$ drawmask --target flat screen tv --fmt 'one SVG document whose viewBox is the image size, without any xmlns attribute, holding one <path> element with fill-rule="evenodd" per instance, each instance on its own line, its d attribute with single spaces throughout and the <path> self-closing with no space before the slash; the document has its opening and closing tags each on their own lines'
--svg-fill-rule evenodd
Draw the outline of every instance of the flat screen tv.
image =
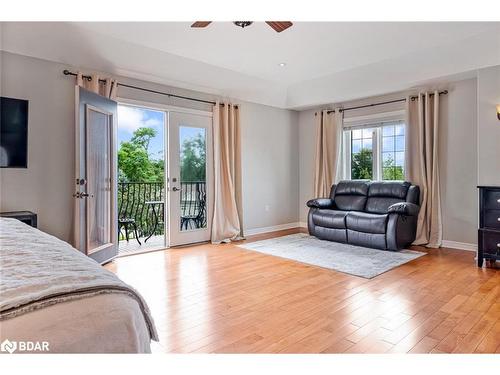
<svg viewBox="0 0 500 375">
<path fill-rule="evenodd" d="M 0 167 L 5 168 L 27 168 L 28 126 L 28 101 L 19 99 L 0 97 Z"/>
</svg>

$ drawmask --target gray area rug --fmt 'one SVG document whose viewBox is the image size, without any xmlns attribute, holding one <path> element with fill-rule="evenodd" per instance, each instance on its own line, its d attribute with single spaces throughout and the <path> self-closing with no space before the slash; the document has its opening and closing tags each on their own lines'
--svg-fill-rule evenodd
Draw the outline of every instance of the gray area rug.
<svg viewBox="0 0 500 375">
<path fill-rule="evenodd" d="M 297 261 L 370 279 L 401 265 L 426 254 L 418 251 L 404 250 L 397 252 L 380 250 L 321 240 L 303 233 L 299 233 L 271 239 L 237 245 L 242 248 Z"/>
</svg>

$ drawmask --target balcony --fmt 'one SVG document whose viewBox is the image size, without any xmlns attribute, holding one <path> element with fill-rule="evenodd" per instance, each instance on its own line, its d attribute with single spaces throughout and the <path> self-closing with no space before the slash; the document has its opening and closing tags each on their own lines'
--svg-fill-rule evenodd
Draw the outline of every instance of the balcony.
<svg viewBox="0 0 500 375">
<path fill-rule="evenodd" d="M 120 255 L 156 248 L 164 247 L 164 239 L 165 225 L 164 221 L 165 199 L 164 183 L 150 182 L 120 182 L 118 186 L 119 238 L 119 251 Z M 180 220 L 181 230 L 187 230 L 205 227 L 207 222 L 205 206 L 206 200 L 206 183 L 202 181 L 181 182 L 181 190 L 180 194 L 181 204 L 181 216 Z"/>
</svg>

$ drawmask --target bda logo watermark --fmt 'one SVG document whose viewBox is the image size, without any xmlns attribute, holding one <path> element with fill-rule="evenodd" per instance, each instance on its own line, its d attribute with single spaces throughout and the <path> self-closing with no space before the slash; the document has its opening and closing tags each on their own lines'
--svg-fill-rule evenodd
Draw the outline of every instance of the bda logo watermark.
<svg viewBox="0 0 500 375">
<path fill-rule="evenodd" d="M 5 352 L 9 352 L 11 355 L 17 348 L 17 342 L 12 342 L 7 339 L 3 341 L 0 346 L 0 351 Z"/>
<path fill-rule="evenodd" d="M 40 341 L 11 341 L 7 339 L 0 344 L 0 352 L 7 352 L 11 354 L 17 351 L 20 352 L 49 352 L 49 343 L 46 341 L 38 342 Z"/>
</svg>

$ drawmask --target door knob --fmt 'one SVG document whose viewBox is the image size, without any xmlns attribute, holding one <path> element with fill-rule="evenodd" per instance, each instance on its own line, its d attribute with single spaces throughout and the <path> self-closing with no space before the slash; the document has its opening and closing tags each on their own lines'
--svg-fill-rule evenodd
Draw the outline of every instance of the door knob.
<svg viewBox="0 0 500 375">
<path fill-rule="evenodd" d="M 93 196 L 95 195 L 84 192 L 75 192 L 77 193 L 73 194 L 74 197 L 83 199 L 84 198 L 91 197 L 95 197 Z"/>
<path fill-rule="evenodd" d="M 172 190 L 175 192 L 183 190 L 182 189 L 175 187 L 172 188 Z"/>
</svg>

